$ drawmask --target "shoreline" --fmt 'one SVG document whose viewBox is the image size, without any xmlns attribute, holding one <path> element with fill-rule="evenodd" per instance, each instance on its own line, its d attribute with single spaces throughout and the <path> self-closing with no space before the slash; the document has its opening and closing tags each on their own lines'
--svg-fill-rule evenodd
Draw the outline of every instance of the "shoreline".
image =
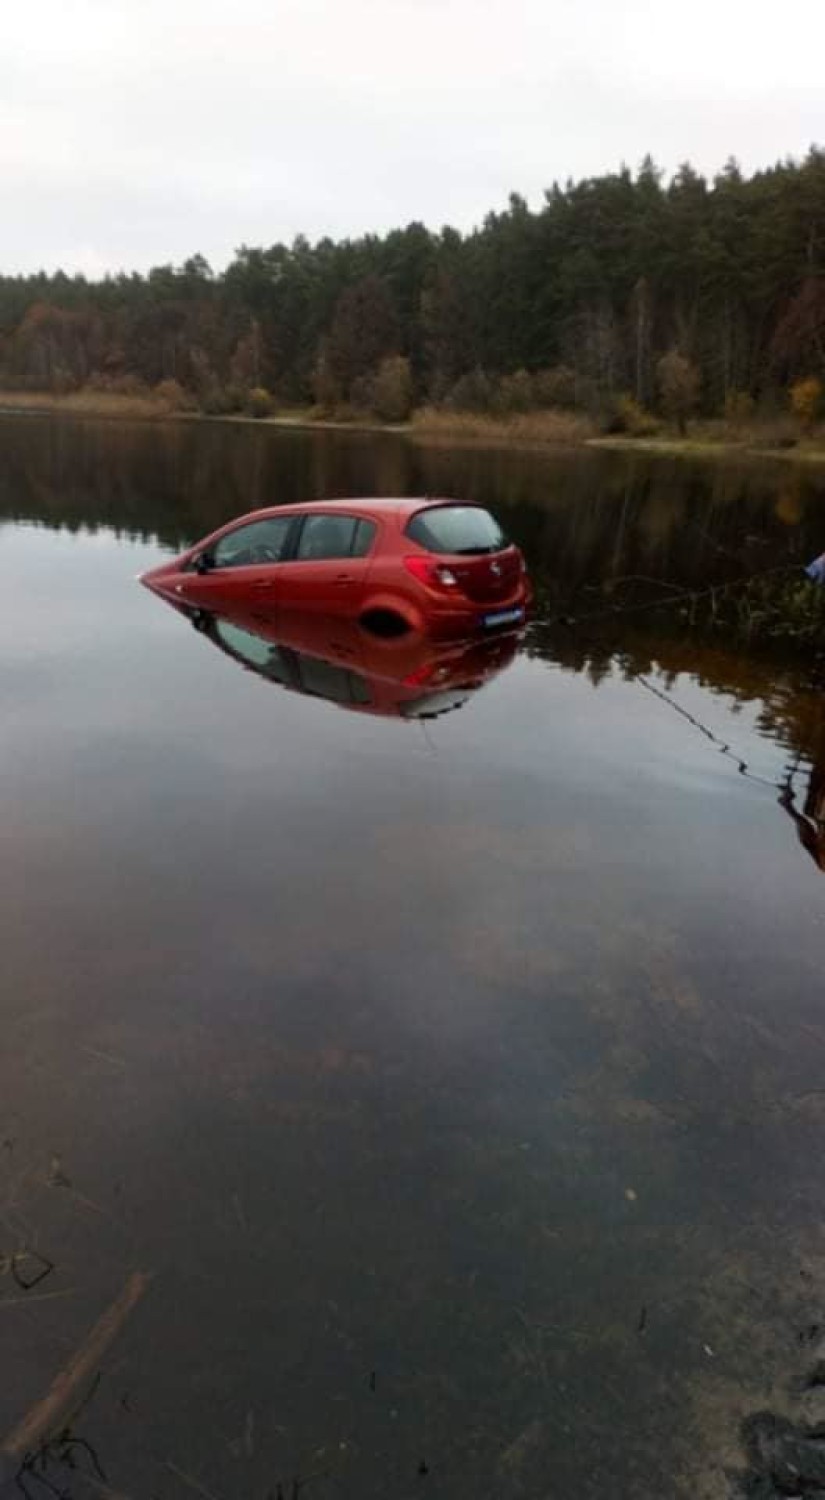
<svg viewBox="0 0 825 1500">
<path fill-rule="evenodd" d="M 295 431 L 328 431 L 358 434 L 399 436 L 426 445 L 505 449 L 514 451 L 547 452 L 582 449 L 670 458 L 790 462 L 805 465 L 825 465 L 825 446 L 805 446 L 805 439 L 791 447 L 773 447 L 757 434 L 736 438 L 603 436 L 585 432 L 585 419 L 575 417 L 548 432 L 541 415 L 508 421 L 492 418 L 453 418 L 439 413 L 435 419 L 386 424 L 371 418 L 347 420 L 311 416 L 307 411 L 283 412 L 256 418 L 240 412 L 213 416 L 196 411 L 174 411 L 149 397 L 125 397 L 77 393 L 61 396 L 23 392 L 0 392 L 0 417 L 64 417 L 93 420 L 121 420 L 158 423 L 227 423 Z"/>
</svg>

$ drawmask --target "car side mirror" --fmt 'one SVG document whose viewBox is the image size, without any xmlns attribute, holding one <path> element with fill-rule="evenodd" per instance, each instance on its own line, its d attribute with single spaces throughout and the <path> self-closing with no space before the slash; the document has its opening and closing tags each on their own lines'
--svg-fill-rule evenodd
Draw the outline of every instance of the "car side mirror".
<svg viewBox="0 0 825 1500">
<path fill-rule="evenodd" d="M 198 574 L 204 575 L 213 569 L 215 565 L 213 558 L 207 551 L 199 555 L 195 564 L 195 570 Z"/>
</svg>

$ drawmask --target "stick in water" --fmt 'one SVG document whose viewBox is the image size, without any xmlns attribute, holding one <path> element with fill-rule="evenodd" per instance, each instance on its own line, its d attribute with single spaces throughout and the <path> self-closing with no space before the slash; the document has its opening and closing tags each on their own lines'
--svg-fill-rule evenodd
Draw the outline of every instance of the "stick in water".
<svg viewBox="0 0 825 1500">
<path fill-rule="evenodd" d="M 20 1459 L 35 1450 L 59 1428 L 60 1422 L 81 1387 L 93 1378 L 102 1359 L 146 1289 L 150 1278 L 145 1272 L 135 1272 L 129 1278 L 119 1296 L 99 1319 L 63 1370 L 58 1374 L 46 1396 L 33 1406 L 17 1427 L 8 1435 L 0 1448 L 0 1453 Z"/>
</svg>

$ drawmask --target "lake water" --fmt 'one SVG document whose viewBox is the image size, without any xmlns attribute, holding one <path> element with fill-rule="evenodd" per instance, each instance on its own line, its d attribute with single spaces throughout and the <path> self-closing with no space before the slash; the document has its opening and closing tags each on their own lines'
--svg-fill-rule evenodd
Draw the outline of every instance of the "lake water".
<svg viewBox="0 0 825 1500">
<path fill-rule="evenodd" d="M 815 668 L 693 633 L 680 605 L 652 613 L 649 598 L 804 559 L 825 547 L 825 479 L 786 468 L 694 467 L 598 454 L 546 455 L 417 448 L 401 439 L 223 425 L 135 426 L 19 419 L 0 425 L 0 762 L 3 805 L 0 922 L 0 1439 L 32 1407 L 136 1268 L 153 1274 L 74 1425 L 76 1471 L 61 1467 L 58 1489 L 92 1495 L 92 1448 L 111 1492 L 132 1498 L 527 1500 L 727 1496 L 747 1413 L 793 1403 L 825 1291 L 822 1155 L 825 1145 L 824 880 L 819 864 L 825 742 L 821 682 Z M 544 604 L 516 656 L 437 718 L 346 710 L 338 690 L 291 691 L 243 667 L 134 582 L 136 573 L 240 511 L 281 500 L 393 492 L 466 495 L 491 505 L 526 552 Z"/>
</svg>

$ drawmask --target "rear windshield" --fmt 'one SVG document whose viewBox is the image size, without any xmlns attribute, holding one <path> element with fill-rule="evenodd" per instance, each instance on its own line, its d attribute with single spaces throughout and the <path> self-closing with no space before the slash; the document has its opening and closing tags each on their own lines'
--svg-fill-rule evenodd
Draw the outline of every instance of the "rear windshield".
<svg viewBox="0 0 825 1500">
<path fill-rule="evenodd" d="M 497 521 L 482 507 L 461 505 L 444 505 L 421 511 L 412 517 L 406 528 L 406 535 L 429 551 L 437 553 L 474 555 L 498 551 L 507 546 L 508 542 Z"/>
</svg>

